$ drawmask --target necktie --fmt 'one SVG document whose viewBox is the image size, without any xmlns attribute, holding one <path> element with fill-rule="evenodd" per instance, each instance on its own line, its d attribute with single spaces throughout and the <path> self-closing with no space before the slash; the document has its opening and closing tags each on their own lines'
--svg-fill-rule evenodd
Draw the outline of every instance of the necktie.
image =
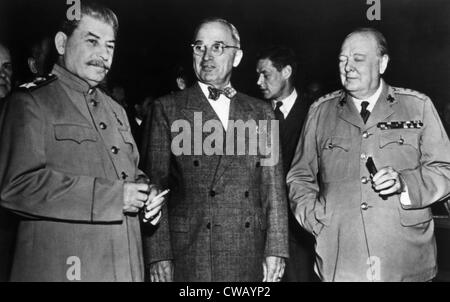
<svg viewBox="0 0 450 302">
<path fill-rule="evenodd" d="M 367 108 L 369 104 L 369 102 L 365 101 L 364 100 L 361 104 L 361 110 L 360 114 L 364 122 L 365 123 L 366 123 L 370 115 L 370 111 L 367 110 Z"/>
<path fill-rule="evenodd" d="M 276 103 L 276 108 L 274 109 L 275 117 L 276 119 L 280 121 L 284 121 L 284 116 L 280 109 L 280 107 L 284 104 L 280 101 L 279 101 L 277 102 Z"/>
<path fill-rule="evenodd" d="M 231 87 L 227 87 L 222 90 L 209 86 L 208 87 L 209 93 L 209 97 L 207 98 L 214 100 L 218 100 L 220 96 L 220 94 L 224 94 L 226 97 L 230 99 L 235 96 L 236 92 L 236 90 L 235 89 Z"/>
</svg>

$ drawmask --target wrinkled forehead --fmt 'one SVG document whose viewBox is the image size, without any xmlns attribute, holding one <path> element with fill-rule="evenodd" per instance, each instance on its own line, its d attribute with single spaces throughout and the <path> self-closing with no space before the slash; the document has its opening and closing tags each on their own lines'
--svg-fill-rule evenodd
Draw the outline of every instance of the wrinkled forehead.
<svg viewBox="0 0 450 302">
<path fill-rule="evenodd" d="M 344 41 L 341 48 L 341 53 L 362 53 L 366 54 L 371 53 L 377 53 L 378 44 L 375 38 L 371 34 L 367 33 L 355 33 L 349 35 Z"/>
<path fill-rule="evenodd" d="M 201 41 L 205 43 L 223 42 L 227 44 L 233 43 L 233 40 L 231 31 L 226 25 L 219 22 L 210 22 L 202 25 L 199 29 L 195 38 L 195 41 Z"/>
<path fill-rule="evenodd" d="M 7 62 L 11 61 L 11 58 L 9 50 L 2 45 L 0 43 L 0 61 L 9 61 Z"/>
<path fill-rule="evenodd" d="M 89 15 L 83 15 L 76 29 L 80 34 L 86 34 L 90 33 L 94 34 L 100 38 L 107 40 L 115 40 L 115 34 L 114 29 L 112 25 L 98 18 L 93 17 Z"/>
</svg>

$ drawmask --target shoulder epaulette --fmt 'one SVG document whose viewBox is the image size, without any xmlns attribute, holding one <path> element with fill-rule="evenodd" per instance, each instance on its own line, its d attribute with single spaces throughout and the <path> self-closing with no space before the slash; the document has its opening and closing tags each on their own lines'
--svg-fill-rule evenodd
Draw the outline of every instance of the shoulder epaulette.
<svg viewBox="0 0 450 302">
<path fill-rule="evenodd" d="M 52 82 L 57 79 L 57 76 L 52 74 L 50 74 L 44 77 L 39 77 L 35 79 L 31 82 L 25 83 L 19 86 L 19 88 L 24 89 L 30 91 L 32 91 L 39 88 L 44 86 Z"/>
<path fill-rule="evenodd" d="M 321 97 L 316 101 L 313 103 L 311 107 L 316 107 L 327 101 L 342 97 L 344 92 L 343 90 L 339 90 L 332 92 L 325 95 Z"/>
<path fill-rule="evenodd" d="M 429 97 L 424 94 L 414 90 L 410 89 L 396 87 L 392 87 L 394 91 L 395 94 L 400 94 L 413 96 L 418 98 L 422 100 L 424 100 L 429 99 L 427 98 Z"/>
</svg>

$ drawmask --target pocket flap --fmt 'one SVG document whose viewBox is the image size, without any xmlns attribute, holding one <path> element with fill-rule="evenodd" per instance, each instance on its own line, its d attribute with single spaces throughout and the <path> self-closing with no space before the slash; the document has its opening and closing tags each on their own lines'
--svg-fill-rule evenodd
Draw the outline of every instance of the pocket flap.
<svg viewBox="0 0 450 302">
<path fill-rule="evenodd" d="M 56 140 L 71 140 L 80 144 L 84 141 L 90 141 L 94 142 L 97 141 L 97 136 L 95 131 L 91 127 L 87 125 L 69 124 L 55 124 L 54 127 L 55 136 Z"/>
<path fill-rule="evenodd" d="M 416 209 L 410 209 L 406 210 L 399 207 L 399 211 L 400 221 L 401 225 L 406 227 L 411 226 L 413 226 L 427 222 L 431 220 L 432 220 L 432 213 L 430 208 Z"/>
<path fill-rule="evenodd" d="M 125 143 L 132 144 L 133 146 L 134 142 L 134 139 L 129 129 L 128 128 L 126 129 L 118 129 Z"/>
<path fill-rule="evenodd" d="M 407 145 L 414 146 L 412 147 L 417 148 L 419 141 L 419 137 L 418 133 L 410 132 L 406 132 L 402 131 L 400 132 L 397 130 L 393 130 L 391 131 L 385 132 L 381 134 L 379 140 L 379 144 L 380 148 L 384 148 L 386 146 L 390 144 Z"/>
<path fill-rule="evenodd" d="M 350 149 L 351 145 L 351 138 L 349 138 L 333 136 L 333 137 L 328 138 L 325 142 L 322 148 L 323 149 L 327 149 L 331 150 L 337 148 L 347 151 Z"/>
</svg>

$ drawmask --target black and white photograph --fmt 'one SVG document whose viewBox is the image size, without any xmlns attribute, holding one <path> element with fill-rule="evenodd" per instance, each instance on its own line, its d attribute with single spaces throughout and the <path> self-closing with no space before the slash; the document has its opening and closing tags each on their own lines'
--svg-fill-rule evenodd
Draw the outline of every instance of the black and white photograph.
<svg viewBox="0 0 450 302">
<path fill-rule="evenodd" d="M 450 282 L 450 46 L 450 0 L 0 0 L 0 282 L 174 282 L 173 297 L 190 297 L 211 301 L 236 297 L 275 297 L 292 283 L 347 282 Z"/>
</svg>

